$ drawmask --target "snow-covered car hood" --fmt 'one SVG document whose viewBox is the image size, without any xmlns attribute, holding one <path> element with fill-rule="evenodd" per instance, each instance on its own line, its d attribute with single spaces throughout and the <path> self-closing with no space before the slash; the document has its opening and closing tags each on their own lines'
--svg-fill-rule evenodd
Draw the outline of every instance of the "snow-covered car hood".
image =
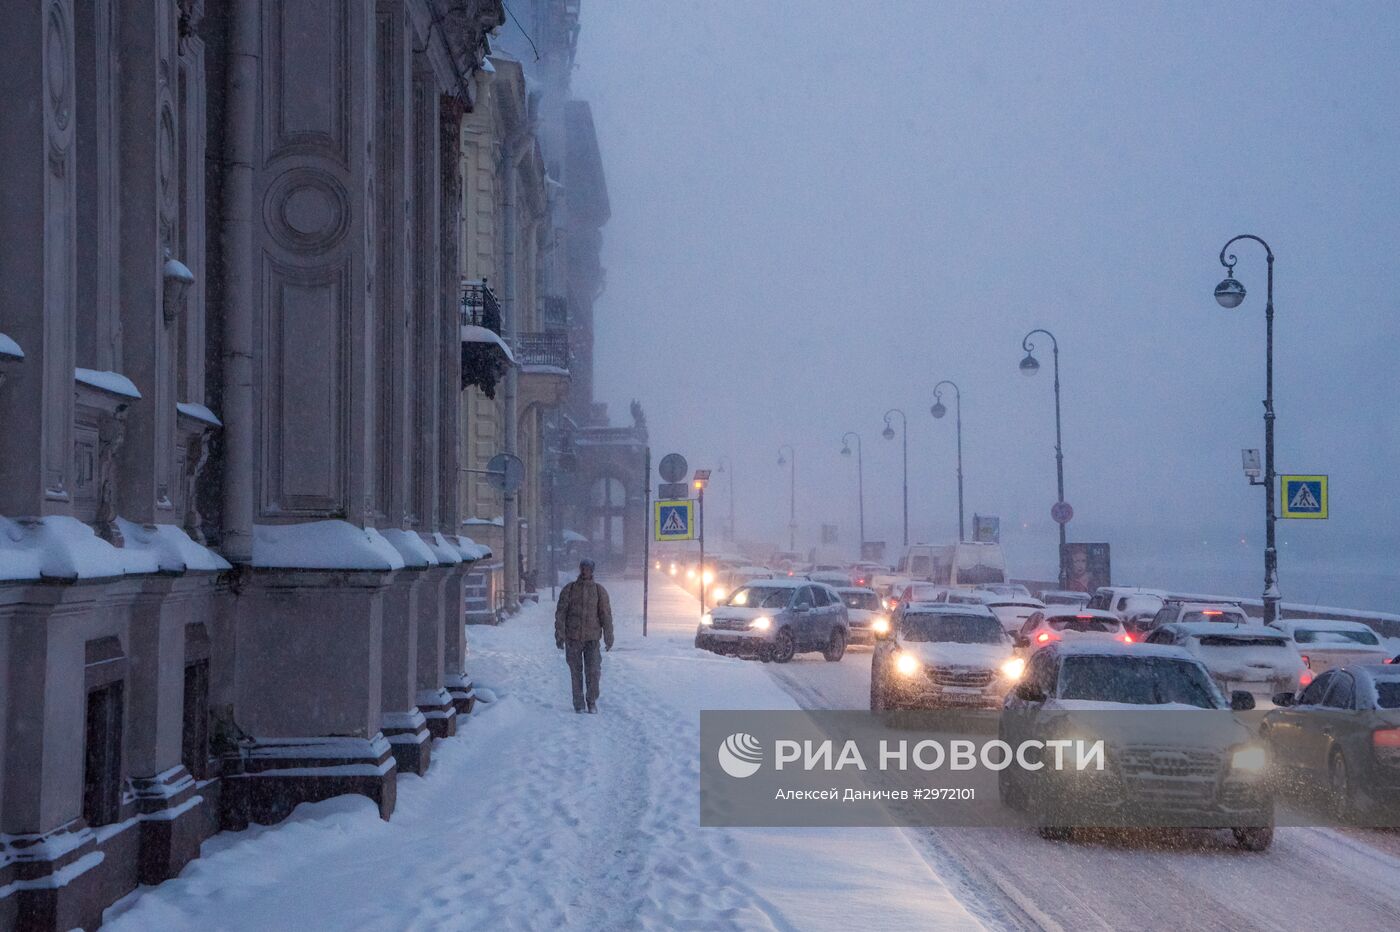
<svg viewBox="0 0 1400 932">
<path fill-rule="evenodd" d="M 967 644 L 948 642 L 901 642 L 900 648 L 916 656 L 924 665 L 939 666 L 963 666 L 981 669 L 996 669 L 1014 654 L 1010 644 Z"/>
</svg>

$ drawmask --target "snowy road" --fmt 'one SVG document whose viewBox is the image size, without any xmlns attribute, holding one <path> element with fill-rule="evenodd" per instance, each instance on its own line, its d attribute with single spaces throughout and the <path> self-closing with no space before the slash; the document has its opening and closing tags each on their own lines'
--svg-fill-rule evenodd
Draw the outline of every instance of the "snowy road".
<svg viewBox="0 0 1400 932">
<path fill-rule="evenodd" d="M 1049 843 L 1028 829 L 903 829 L 970 907 L 1009 927 L 1061 929 L 1286 929 L 1290 932 L 1311 927 L 1394 928 L 1400 920 L 1400 849 L 1395 832 L 1279 828 L 1273 848 L 1261 855 L 1238 850 L 1228 832 L 1112 833 L 1100 839 Z M 801 656 L 788 665 L 764 666 L 805 709 L 868 709 L 870 652 L 853 650 L 837 665 L 813 655 Z"/>
<path fill-rule="evenodd" d="M 295 930 L 504 929 L 622 930 L 627 929 L 975 929 L 980 927 L 907 837 L 881 829 L 703 829 L 699 826 L 698 777 L 699 710 L 725 708 L 793 709 L 797 706 L 760 665 L 694 651 L 695 600 L 676 587 L 664 586 L 652 604 L 658 620 L 646 641 L 640 637 L 640 585 L 610 583 L 618 622 L 617 646 L 605 660 L 599 716 L 577 715 L 571 709 L 566 665 L 553 644 L 551 604 L 534 605 L 499 628 L 470 628 L 470 667 L 480 690 L 494 690 L 497 701 L 479 708 L 455 739 L 436 743 L 428 776 L 400 778 L 397 812 L 386 824 L 367 800 L 350 796 L 302 807 L 282 825 L 215 836 L 179 878 L 132 894 L 106 912 L 116 930 L 219 929 Z"/>
<path fill-rule="evenodd" d="M 640 586 L 613 584 L 619 643 L 605 661 L 600 716 L 577 716 L 570 709 L 565 665 L 552 643 L 550 604 L 534 606 L 499 628 L 470 628 L 472 673 L 498 700 L 479 709 L 457 739 L 437 743 L 428 777 L 403 777 L 393 821 L 381 822 L 369 802 L 353 796 L 303 807 L 283 825 L 215 836 L 180 878 L 126 897 L 106 914 L 114 929 L 579 929 L 910 929 L 914 928 L 1207 929 L 1390 928 L 1400 912 L 1400 835 L 1280 828 L 1273 849 L 1258 855 L 1237 850 L 1227 833 L 1188 832 L 1165 838 L 1124 833 L 1098 840 L 1047 843 L 1031 831 L 995 829 L 701 829 L 698 824 L 698 714 L 700 709 L 866 708 L 870 652 L 853 649 L 840 664 L 804 657 L 784 666 L 720 658 L 691 647 L 698 610 L 693 597 L 664 581 L 653 591 L 650 638 L 640 638 Z"/>
</svg>

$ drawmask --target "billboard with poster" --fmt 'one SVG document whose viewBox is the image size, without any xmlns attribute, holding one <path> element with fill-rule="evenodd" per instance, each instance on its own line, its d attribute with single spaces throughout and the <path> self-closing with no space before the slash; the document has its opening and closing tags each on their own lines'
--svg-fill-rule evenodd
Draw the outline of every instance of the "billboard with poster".
<svg viewBox="0 0 1400 932">
<path fill-rule="evenodd" d="M 1061 572 L 1063 589 L 1092 593 L 1099 587 L 1111 585 L 1110 545 L 1105 542 L 1095 543 L 1067 543 L 1063 545 L 1061 556 Z"/>
<path fill-rule="evenodd" d="M 1000 523 L 999 516 L 974 514 L 973 521 L 973 541 L 984 543 L 1000 543 Z"/>
</svg>

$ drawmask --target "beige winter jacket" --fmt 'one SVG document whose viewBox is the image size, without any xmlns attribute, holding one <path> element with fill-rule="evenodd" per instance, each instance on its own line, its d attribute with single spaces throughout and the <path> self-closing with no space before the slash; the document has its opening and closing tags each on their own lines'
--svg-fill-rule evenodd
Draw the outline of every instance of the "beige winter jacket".
<svg viewBox="0 0 1400 932">
<path fill-rule="evenodd" d="M 608 594 L 604 587 L 593 580 L 576 579 L 561 590 L 557 603 L 555 629 L 556 640 L 598 640 L 601 636 L 608 648 L 612 646 L 614 638 L 612 613 Z"/>
</svg>

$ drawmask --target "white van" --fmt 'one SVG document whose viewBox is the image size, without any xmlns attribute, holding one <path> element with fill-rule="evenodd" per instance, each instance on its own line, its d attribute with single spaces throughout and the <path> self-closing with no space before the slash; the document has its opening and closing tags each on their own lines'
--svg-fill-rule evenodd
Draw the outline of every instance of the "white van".
<svg viewBox="0 0 1400 932">
<path fill-rule="evenodd" d="M 943 546 L 923 544 L 910 545 L 901 559 L 897 572 L 911 579 L 928 581 L 938 585 L 963 588 L 1005 583 L 1007 579 L 1005 559 L 1000 545 L 995 543 L 966 541 Z"/>
</svg>

